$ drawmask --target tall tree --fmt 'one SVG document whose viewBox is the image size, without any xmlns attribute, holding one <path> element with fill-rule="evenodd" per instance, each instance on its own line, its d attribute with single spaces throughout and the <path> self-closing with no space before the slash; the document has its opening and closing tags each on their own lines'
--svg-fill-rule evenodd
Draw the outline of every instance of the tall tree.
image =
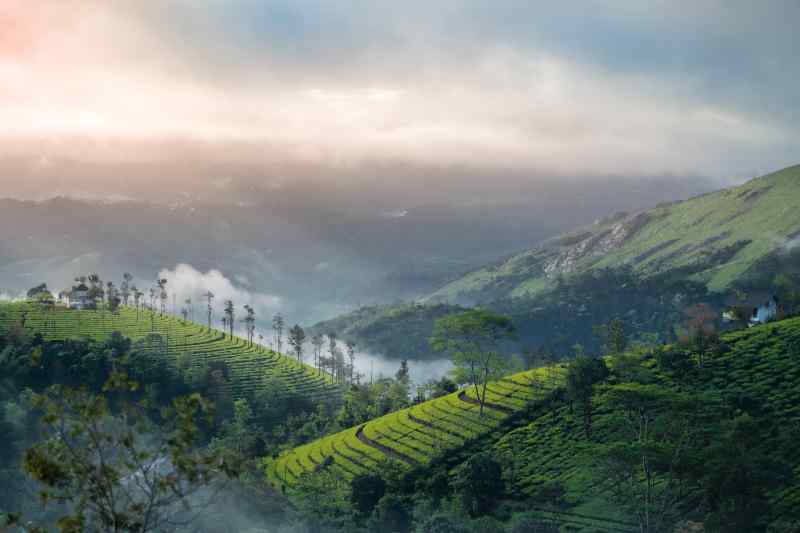
<svg viewBox="0 0 800 533">
<path fill-rule="evenodd" d="M 204 295 L 207 301 L 207 307 L 208 329 L 211 333 L 212 325 L 212 321 L 213 307 L 212 303 L 215 296 L 209 289 Z"/>
<path fill-rule="evenodd" d="M 224 304 L 224 310 L 226 321 L 230 331 L 230 335 L 232 338 L 234 334 L 235 312 L 234 304 L 232 300 L 227 300 Z"/>
<path fill-rule="evenodd" d="M 327 334 L 328 340 L 328 350 L 330 358 L 331 369 L 331 373 L 334 377 L 338 379 L 338 375 L 336 367 L 337 343 L 337 336 L 335 332 L 330 332 Z"/>
<path fill-rule="evenodd" d="M 445 316 L 436 320 L 430 342 L 435 351 L 451 354 L 455 368 L 453 373 L 461 383 L 468 383 L 474 387 L 475 394 L 480 406 L 480 417 L 484 414 L 488 381 L 502 376 L 509 368 L 509 361 L 498 351 L 500 343 L 513 339 L 514 329 L 510 318 L 485 310 L 471 310 Z"/>
<path fill-rule="evenodd" d="M 157 279 L 157 285 L 159 289 L 160 309 L 160 313 L 162 318 L 166 312 L 166 308 L 168 299 L 168 294 L 166 288 L 168 281 L 169 280 L 161 278 L 163 279 Z"/>
<path fill-rule="evenodd" d="M 273 329 L 274 346 L 277 352 L 281 353 L 282 349 L 283 335 L 283 331 L 285 326 L 285 322 L 283 317 L 279 311 L 273 317 L 272 325 Z"/>
<path fill-rule="evenodd" d="M 123 273 L 123 279 L 122 283 L 120 287 L 120 291 L 123 305 L 127 306 L 132 292 L 132 286 L 133 276 L 129 273 Z"/>
<path fill-rule="evenodd" d="M 246 315 L 244 319 L 248 341 L 252 346 L 255 329 L 255 312 L 252 306 L 245 304 L 244 308 L 246 312 Z"/>
<path fill-rule="evenodd" d="M 139 320 L 139 316 L 140 306 L 141 299 L 144 294 L 143 292 L 139 291 L 137 287 L 134 284 L 131 288 L 131 292 L 133 296 L 134 300 L 134 305 L 136 309 L 137 315 L 137 321 Z"/>
<path fill-rule="evenodd" d="M 713 437 L 706 430 L 718 415 L 719 409 L 706 409 L 716 402 L 716 398 L 690 396 L 656 385 L 631 383 L 599 387 L 599 401 L 609 414 L 607 424 L 617 430 L 608 434 L 614 437 L 608 442 L 593 445 L 589 452 L 603 497 L 636 519 L 642 532 L 671 531 L 679 514 L 680 506 L 695 475 L 687 475 L 698 462 L 693 455 L 703 442 Z"/>
<path fill-rule="evenodd" d="M 324 335 L 318 333 L 313 336 L 311 341 L 314 351 L 314 361 L 315 367 L 319 370 L 321 370 L 321 364 L 320 360 L 322 349 L 323 344 L 324 346 Z"/>
<path fill-rule="evenodd" d="M 189 312 L 190 317 L 192 322 L 194 322 L 194 309 L 192 303 L 192 299 L 191 297 L 187 297 L 184 301 L 184 303 Z"/>
<path fill-rule="evenodd" d="M 88 293 L 88 297 L 96 304 L 98 299 L 102 302 L 104 295 L 102 280 L 100 278 L 98 274 L 94 273 L 87 277 L 90 287 Z"/>
<path fill-rule="evenodd" d="M 289 331 L 288 341 L 299 362 L 302 362 L 303 346 L 306 340 L 306 334 L 302 327 L 298 324 L 295 324 Z"/>
<path fill-rule="evenodd" d="M 624 322 L 618 318 L 614 318 L 606 324 L 593 328 L 594 332 L 600 340 L 605 353 L 615 355 L 623 353 L 627 347 L 628 343 Z"/>
<path fill-rule="evenodd" d="M 582 407 L 584 422 L 584 431 L 586 439 L 591 439 L 593 405 L 592 398 L 594 386 L 601 383 L 609 377 L 609 370 L 603 359 L 597 359 L 584 356 L 580 356 L 573 360 L 569 365 L 566 378 L 567 393 L 571 401 L 578 403 Z"/>
<path fill-rule="evenodd" d="M 353 383 L 354 375 L 354 371 L 355 349 L 356 345 L 354 341 L 348 340 L 346 343 L 346 347 L 349 364 L 348 368 L 349 372 L 349 378 L 351 383 Z"/>
</svg>

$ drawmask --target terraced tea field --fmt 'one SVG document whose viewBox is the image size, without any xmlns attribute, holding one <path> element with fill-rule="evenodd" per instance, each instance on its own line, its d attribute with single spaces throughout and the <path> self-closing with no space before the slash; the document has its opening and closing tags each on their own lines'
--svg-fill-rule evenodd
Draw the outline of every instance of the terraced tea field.
<svg viewBox="0 0 800 533">
<path fill-rule="evenodd" d="M 72 310 L 61 307 L 48 309 L 35 303 L 0 304 L 0 333 L 5 333 L 16 324 L 21 324 L 29 332 L 42 334 L 46 340 L 62 340 L 74 337 L 86 336 L 99 340 L 108 338 L 112 332 L 118 331 L 132 340 L 155 339 L 171 364 L 176 365 L 182 360 L 194 365 L 200 361 L 210 364 L 223 362 L 227 370 L 227 382 L 232 397 L 239 398 L 259 388 L 266 379 L 276 379 L 285 384 L 287 393 L 294 393 L 317 399 L 339 394 L 339 388 L 328 375 L 298 361 L 255 344 L 251 345 L 243 339 L 226 335 L 212 328 L 210 332 L 207 327 L 167 315 L 163 317 L 147 311 L 137 313 L 135 309 L 122 307 L 118 314 L 97 310 Z"/>
<path fill-rule="evenodd" d="M 747 398 L 763 406 L 764 411 L 781 421 L 784 437 L 800 425 L 800 317 L 725 334 L 722 338 L 731 350 L 706 362 L 706 370 L 695 385 L 700 391 L 713 392 L 729 398 Z M 573 504 L 573 513 L 612 518 L 595 498 L 588 497 L 592 481 L 588 475 L 581 451 L 585 443 L 581 419 L 569 413 L 568 406 L 562 406 L 549 416 L 534 419 L 528 424 L 504 435 L 494 444 L 494 451 L 498 457 L 517 460 L 509 483 L 515 492 L 533 496 L 550 483 L 563 484 L 566 500 Z M 770 516 L 772 531 L 797 531 L 800 502 L 800 483 L 790 483 L 770 493 L 772 512 Z M 600 442 L 604 437 L 602 430 L 608 413 L 599 410 L 595 413 L 596 439 Z M 796 478 L 800 480 L 800 447 L 793 446 L 790 459 Z M 778 449 L 781 445 L 780 433 L 767 436 L 766 449 Z M 686 383 L 677 383 L 667 376 L 660 376 L 663 385 L 685 390 Z"/>
<path fill-rule="evenodd" d="M 536 369 L 516 374 L 491 383 L 488 388 L 486 405 L 482 416 L 472 387 L 395 412 L 285 452 L 267 464 L 267 477 L 277 487 L 293 486 L 303 474 L 312 473 L 327 462 L 331 470 L 347 480 L 359 474 L 373 471 L 385 460 L 394 460 L 408 468 L 426 464 L 436 457 L 461 446 L 473 439 L 498 428 L 505 419 L 524 409 L 529 403 L 543 398 L 563 380 L 563 367 Z"/>
</svg>

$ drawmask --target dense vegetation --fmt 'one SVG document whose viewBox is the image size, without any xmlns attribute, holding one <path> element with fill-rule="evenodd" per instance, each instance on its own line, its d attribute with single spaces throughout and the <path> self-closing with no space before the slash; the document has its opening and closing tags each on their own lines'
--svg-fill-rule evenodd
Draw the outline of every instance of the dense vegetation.
<svg viewBox="0 0 800 533">
<path fill-rule="evenodd" d="M 349 530 L 402 524 L 398 531 L 551 531 L 558 524 L 572 531 L 671 531 L 679 524 L 702 523 L 710 531 L 790 531 L 800 526 L 800 491 L 796 482 L 800 473 L 800 456 L 794 444 L 798 438 L 796 389 L 800 380 L 800 319 L 794 318 L 721 336 L 699 329 L 679 343 L 616 353 L 600 360 L 581 356 L 549 380 L 541 380 L 545 369 L 524 372 L 491 384 L 493 408 L 481 419 L 467 389 L 372 421 L 290 451 L 268 463 L 268 476 L 303 508 Z M 328 490 L 336 502 L 315 511 L 308 499 Z M 524 521 L 531 529 L 512 529 Z"/>
</svg>

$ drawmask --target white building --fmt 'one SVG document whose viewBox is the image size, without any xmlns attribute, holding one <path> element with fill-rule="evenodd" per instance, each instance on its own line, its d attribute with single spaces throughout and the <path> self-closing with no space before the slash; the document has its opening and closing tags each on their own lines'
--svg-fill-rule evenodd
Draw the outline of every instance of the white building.
<svg viewBox="0 0 800 533">
<path fill-rule="evenodd" d="M 89 289 L 85 284 L 81 283 L 80 285 L 74 286 L 70 289 L 66 289 L 59 293 L 59 301 L 64 305 L 72 309 L 85 309 L 94 307 L 94 303 L 89 296 Z"/>
</svg>

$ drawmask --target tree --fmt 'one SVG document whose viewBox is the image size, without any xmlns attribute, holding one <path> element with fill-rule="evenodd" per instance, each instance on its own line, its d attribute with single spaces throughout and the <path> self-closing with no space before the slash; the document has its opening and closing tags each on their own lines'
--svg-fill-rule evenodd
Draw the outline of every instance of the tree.
<svg viewBox="0 0 800 533">
<path fill-rule="evenodd" d="M 298 361 L 302 363 L 303 346 L 306 340 L 306 333 L 300 325 L 296 324 L 290 329 L 288 341 Z"/>
<path fill-rule="evenodd" d="M 567 394 L 571 401 L 579 403 L 582 407 L 584 422 L 584 432 L 587 440 L 591 438 L 592 422 L 592 398 L 594 386 L 606 380 L 609 375 L 609 370 L 603 359 L 596 359 L 585 356 L 579 356 L 569 364 L 566 379 Z"/>
<path fill-rule="evenodd" d="M 44 486 L 39 494 L 43 505 L 66 504 L 66 513 L 58 519 L 57 525 L 61 531 L 75 533 L 86 530 L 114 532 L 132 532 L 169 531 L 193 519 L 191 510 L 203 507 L 201 488 L 213 488 L 215 481 L 237 474 L 236 465 L 227 463 L 221 455 L 197 450 L 195 445 L 199 435 L 197 420 L 211 415 L 211 405 L 197 394 L 177 399 L 164 412 L 166 418 L 156 426 L 144 417 L 144 405 L 124 401 L 117 415 L 112 414 L 107 398 L 81 390 L 53 386 L 44 393 L 33 395 L 33 405 L 44 413 L 41 419 L 44 439 L 25 451 L 23 465 L 28 475 Z M 138 387 L 123 375 L 114 373 L 104 389 L 124 398 Z M 205 497 L 210 501 L 213 497 L 213 490 Z"/>
<path fill-rule="evenodd" d="M 113 283 L 109 281 L 107 284 L 107 292 L 106 294 L 107 306 L 113 315 L 114 314 L 118 313 L 119 306 L 121 303 L 121 299 L 118 291 L 115 287 Z"/>
<path fill-rule="evenodd" d="M 719 338 L 716 327 L 717 319 L 717 314 L 712 307 L 704 303 L 698 303 L 684 310 L 686 334 L 681 339 L 682 343 L 689 345 L 697 352 L 698 358 L 698 366 L 702 368 L 704 366 L 705 358 L 710 350 L 713 350 L 719 343 Z"/>
<path fill-rule="evenodd" d="M 166 307 L 168 298 L 168 294 L 166 288 L 168 281 L 167 279 L 157 279 L 157 285 L 159 290 L 160 308 L 160 313 L 162 318 L 166 312 Z"/>
<path fill-rule="evenodd" d="M 710 530 L 727 532 L 748 531 L 766 531 L 766 525 L 762 519 L 770 510 L 768 491 L 790 484 L 794 477 L 791 466 L 771 450 L 765 450 L 762 445 L 764 437 L 776 428 L 769 427 L 768 420 L 754 418 L 748 414 L 742 414 L 731 420 L 723 422 L 720 433 L 703 455 L 704 473 L 702 484 L 709 511 L 705 521 Z"/>
<path fill-rule="evenodd" d="M 395 375 L 395 378 L 399 381 L 403 382 L 407 384 L 410 378 L 410 374 L 409 370 L 408 361 L 407 359 L 402 359 L 398 370 Z"/>
<path fill-rule="evenodd" d="M 318 333 L 313 336 L 311 341 L 314 349 L 314 356 L 315 360 L 314 363 L 317 369 L 321 370 L 320 358 L 321 354 L 322 347 L 324 344 L 324 338 L 322 334 Z"/>
<path fill-rule="evenodd" d="M 248 304 L 245 304 L 244 307 L 247 313 L 244 319 L 248 341 L 252 346 L 255 329 L 255 313 L 253 307 Z"/>
<path fill-rule="evenodd" d="M 224 303 L 224 312 L 227 326 L 229 327 L 230 332 L 230 336 L 233 337 L 234 333 L 235 311 L 234 304 L 232 300 L 226 300 Z"/>
<path fill-rule="evenodd" d="M 354 379 L 354 374 L 355 366 L 354 368 L 355 352 L 356 343 L 349 339 L 346 343 L 346 347 L 349 364 L 349 375 L 350 383 L 353 383 Z"/>
<path fill-rule="evenodd" d="M 34 299 L 38 298 L 41 294 L 45 293 L 50 294 L 46 282 L 36 286 L 32 288 L 27 291 L 27 297 L 30 299 Z"/>
<path fill-rule="evenodd" d="M 465 508 L 472 517 L 478 517 L 491 511 L 496 502 L 503 498 L 505 487 L 502 475 L 502 467 L 489 452 L 481 452 L 470 457 L 457 471 L 453 485 L 455 490 L 460 496 Z"/>
<path fill-rule="evenodd" d="M 614 318 L 605 325 L 594 328 L 595 333 L 600 339 L 605 353 L 615 355 L 622 354 L 628 346 L 628 340 L 625 331 L 624 322 L 618 318 Z"/>
<path fill-rule="evenodd" d="M 212 328 L 212 318 L 213 308 L 212 303 L 214 298 L 214 294 L 209 290 L 204 295 L 207 301 L 207 306 L 208 328 L 209 333 Z"/>
<path fill-rule="evenodd" d="M 285 324 L 284 318 L 280 313 L 276 313 L 273 317 L 272 325 L 273 329 L 274 346 L 277 352 L 281 354 L 282 348 L 283 337 L 282 337 Z"/>
<path fill-rule="evenodd" d="M 104 294 L 102 281 L 96 272 L 92 274 L 87 277 L 90 287 L 87 295 L 95 304 L 98 299 L 102 301 L 104 297 Z"/>
<path fill-rule="evenodd" d="M 355 511 L 363 517 L 369 516 L 386 491 L 386 484 L 382 477 L 373 473 L 367 473 L 358 475 L 351 480 L 351 502 Z"/>
<path fill-rule="evenodd" d="M 184 301 L 184 303 L 189 312 L 190 318 L 191 316 L 191 321 L 194 321 L 194 308 L 192 304 L 192 299 L 191 297 L 187 297 Z"/>
<path fill-rule="evenodd" d="M 139 318 L 140 304 L 142 296 L 144 296 L 144 293 L 138 290 L 137 286 L 132 286 L 131 290 L 134 298 L 134 304 L 136 308 L 137 312 L 137 322 Z"/>
<path fill-rule="evenodd" d="M 331 368 L 331 374 L 335 377 L 333 378 L 338 378 L 338 374 L 336 370 L 337 338 L 336 333 L 332 332 L 327 333 L 328 341 L 328 348 L 330 360 Z"/>
<path fill-rule="evenodd" d="M 130 296 L 132 291 L 131 285 L 133 280 L 133 276 L 129 273 L 123 273 L 123 280 L 120 287 L 120 291 L 122 299 L 122 303 L 126 306 L 128 305 Z"/>
<path fill-rule="evenodd" d="M 455 367 L 455 374 L 462 383 L 466 382 L 474 387 L 476 397 L 480 405 L 480 416 L 483 416 L 488 382 L 502 376 L 509 367 L 508 360 L 498 352 L 498 346 L 501 342 L 513 338 L 514 329 L 510 318 L 485 310 L 471 310 L 445 316 L 436 320 L 430 342 L 435 351 L 450 353 Z"/>
<path fill-rule="evenodd" d="M 610 415 L 607 421 L 611 435 L 618 437 L 608 442 L 594 445 L 589 452 L 603 496 L 638 520 L 641 532 L 670 530 L 678 517 L 680 505 L 686 496 L 692 476 L 686 474 L 695 462 L 691 454 L 700 447 L 702 440 L 712 437 L 702 434 L 717 415 L 718 410 L 702 410 L 715 405 L 715 398 L 685 395 L 660 386 L 627 383 L 618 385 L 601 387 L 600 401 Z"/>
</svg>

